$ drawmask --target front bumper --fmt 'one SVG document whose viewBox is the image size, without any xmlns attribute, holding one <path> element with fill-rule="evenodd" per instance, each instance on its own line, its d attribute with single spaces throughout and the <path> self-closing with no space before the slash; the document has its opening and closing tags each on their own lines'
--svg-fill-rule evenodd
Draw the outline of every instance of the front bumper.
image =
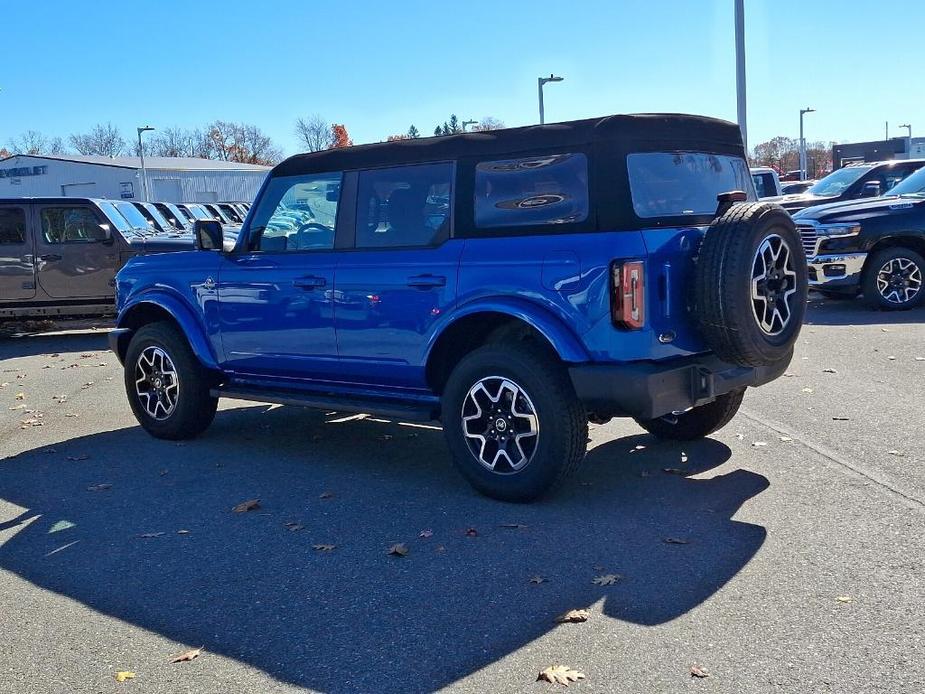
<svg viewBox="0 0 925 694">
<path fill-rule="evenodd" d="M 742 387 L 763 385 L 784 374 L 792 356 L 792 352 L 787 358 L 771 366 L 759 367 L 744 367 L 725 362 L 713 355 L 698 355 L 655 362 L 650 361 L 621 364 L 583 364 L 570 367 L 569 373 L 577 395 L 588 411 L 600 417 L 629 416 L 641 419 L 651 419 L 682 411 L 713 401 L 719 396 Z"/>
<path fill-rule="evenodd" d="M 860 284 L 862 270 L 867 257 L 867 253 L 849 253 L 847 254 L 824 254 L 808 259 L 809 284 L 811 288 L 818 287 L 832 288 L 841 287 L 852 287 Z"/>
</svg>

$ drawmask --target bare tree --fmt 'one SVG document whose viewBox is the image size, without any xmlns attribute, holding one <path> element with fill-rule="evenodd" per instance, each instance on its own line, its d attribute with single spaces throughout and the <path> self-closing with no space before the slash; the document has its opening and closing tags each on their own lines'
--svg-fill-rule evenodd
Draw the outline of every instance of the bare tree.
<svg viewBox="0 0 925 694">
<path fill-rule="evenodd" d="M 274 145 L 270 137 L 264 134 L 256 125 L 217 120 L 207 127 L 207 136 L 211 149 L 210 154 L 212 158 L 243 163 L 270 165 L 277 162 L 282 158 L 282 151 Z"/>
<path fill-rule="evenodd" d="M 300 142 L 308 152 L 314 152 L 329 149 L 333 143 L 333 138 L 331 125 L 322 117 L 318 114 L 314 114 L 306 118 L 300 118 L 296 121 L 295 132 Z"/>
<path fill-rule="evenodd" d="M 60 154 L 64 152 L 65 148 L 61 138 L 57 137 L 52 138 L 48 138 L 38 131 L 28 130 L 17 139 L 10 139 L 8 145 L 10 150 L 17 154 L 35 155 L 46 154 Z"/>
<path fill-rule="evenodd" d="M 97 124 L 90 132 L 82 134 L 72 134 L 69 139 L 72 145 L 80 154 L 116 157 L 123 154 L 126 149 L 126 143 L 118 128 L 109 123 L 105 124 Z"/>
<path fill-rule="evenodd" d="M 504 122 L 499 119 L 492 116 L 484 116 L 479 123 L 474 126 L 473 130 L 478 131 L 491 131 L 505 128 Z"/>
</svg>

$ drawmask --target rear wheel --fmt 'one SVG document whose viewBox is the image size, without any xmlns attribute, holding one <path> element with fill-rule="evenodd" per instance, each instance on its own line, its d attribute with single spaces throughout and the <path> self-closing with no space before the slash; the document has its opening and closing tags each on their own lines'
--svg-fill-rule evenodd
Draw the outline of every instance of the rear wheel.
<svg viewBox="0 0 925 694">
<path fill-rule="evenodd" d="M 124 374 L 125 388 L 132 410 L 141 426 L 149 433 L 158 438 L 174 440 L 193 438 L 204 431 L 212 423 L 217 407 L 217 398 L 210 396 L 210 375 L 199 363 L 182 333 L 169 322 L 147 324 L 135 333 L 126 352 Z"/>
<path fill-rule="evenodd" d="M 486 345 L 473 351 L 461 360 L 451 373 L 443 395 L 442 416 L 445 435 L 457 469 L 474 487 L 487 496 L 508 501 L 531 501 L 547 491 L 575 469 L 586 454 L 587 416 L 560 361 L 540 348 L 525 342 Z"/>
<path fill-rule="evenodd" d="M 907 310 L 921 305 L 925 299 L 925 260 L 918 252 L 902 247 L 884 248 L 875 253 L 867 260 L 863 283 L 863 294 L 865 302 L 872 308 L 884 310 Z"/>
<path fill-rule="evenodd" d="M 694 408 L 686 412 L 649 420 L 636 420 L 639 425 L 653 435 L 660 439 L 686 441 L 699 439 L 708 436 L 728 424 L 738 411 L 744 396 L 745 389 L 740 389 L 717 397 L 714 401 Z"/>
</svg>

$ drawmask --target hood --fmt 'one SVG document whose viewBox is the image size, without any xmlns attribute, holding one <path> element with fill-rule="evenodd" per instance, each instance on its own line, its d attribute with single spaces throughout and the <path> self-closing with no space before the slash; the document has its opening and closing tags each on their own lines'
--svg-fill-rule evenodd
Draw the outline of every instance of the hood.
<svg viewBox="0 0 925 694">
<path fill-rule="evenodd" d="M 807 207 L 824 204 L 836 198 L 832 197 L 812 195 L 807 193 L 802 193 L 768 198 L 762 198 L 762 202 L 769 202 L 778 204 L 788 210 L 799 210 Z"/>
<path fill-rule="evenodd" d="M 194 242 L 192 234 L 185 234 L 169 235 L 165 234 L 160 236 L 138 237 L 134 238 L 129 241 L 131 248 L 139 253 L 158 253 L 189 250 L 194 249 Z"/>
<path fill-rule="evenodd" d="M 875 217 L 899 213 L 925 205 L 925 198 L 905 198 L 893 196 L 839 202 L 819 205 L 800 211 L 794 215 L 794 221 L 805 220 L 812 220 L 824 223 L 839 221 L 858 221 Z"/>
</svg>

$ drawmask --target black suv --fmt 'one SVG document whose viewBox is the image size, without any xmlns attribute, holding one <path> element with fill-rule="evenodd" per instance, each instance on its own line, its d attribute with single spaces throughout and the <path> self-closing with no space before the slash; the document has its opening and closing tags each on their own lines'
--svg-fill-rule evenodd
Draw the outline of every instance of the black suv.
<svg viewBox="0 0 925 694">
<path fill-rule="evenodd" d="M 875 198 L 884 195 L 905 178 L 925 165 L 925 160 L 897 160 L 881 162 L 851 164 L 834 171 L 817 182 L 804 193 L 796 195 L 786 195 L 779 198 L 769 198 L 768 202 L 776 202 L 792 214 L 797 211 L 812 206 L 858 199 Z"/>
<path fill-rule="evenodd" d="M 925 273 L 925 167 L 897 185 L 888 195 L 873 200 L 844 202 L 813 207 L 794 214 L 794 221 L 801 234 L 809 265 L 810 287 L 830 296 L 853 296 L 862 291 L 866 302 L 873 307 L 889 310 L 909 309 L 922 304 L 925 299 L 923 280 Z"/>
</svg>

